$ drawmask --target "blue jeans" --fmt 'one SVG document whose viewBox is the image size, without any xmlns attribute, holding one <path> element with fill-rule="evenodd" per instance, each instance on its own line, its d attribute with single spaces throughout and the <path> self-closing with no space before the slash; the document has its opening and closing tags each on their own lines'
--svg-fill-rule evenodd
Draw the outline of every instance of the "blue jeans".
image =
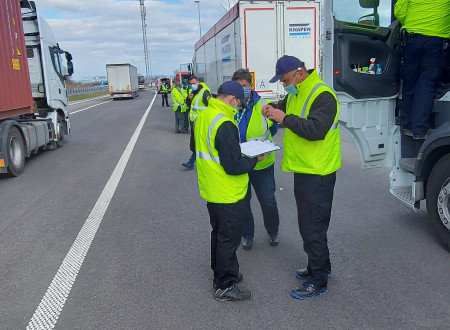
<svg viewBox="0 0 450 330">
<path fill-rule="evenodd" d="M 402 97 L 401 118 L 401 124 L 402 128 L 411 130 L 416 135 L 426 134 L 431 125 L 431 115 L 436 89 L 441 73 L 440 61 L 442 56 L 443 38 L 429 36 L 418 35 L 409 37 L 403 50 L 403 65 L 402 69 L 403 83 Z"/>
<path fill-rule="evenodd" d="M 275 194 L 274 164 L 267 168 L 260 170 L 253 170 L 249 172 L 249 185 L 247 194 L 245 198 L 247 202 L 247 210 L 243 225 L 242 236 L 245 238 L 253 238 L 254 234 L 254 220 L 250 205 L 251 193 L 251 186 L 253 186 L 262 210 L 263 215 L 264 225 L 269 236 L 276 234 L 278 234 L 279 220 L 279 216 Z"/>
</svg>

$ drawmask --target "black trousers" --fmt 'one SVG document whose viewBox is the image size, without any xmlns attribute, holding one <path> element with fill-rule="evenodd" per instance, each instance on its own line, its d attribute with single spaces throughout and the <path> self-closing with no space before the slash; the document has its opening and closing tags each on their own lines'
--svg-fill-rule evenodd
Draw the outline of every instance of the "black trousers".
<svg viewBox="0 0 450 330">
<path fill-rule="evenodd" d="M 165 102 L 166 106 L 169 106 L 168 101 L 168 93 L 161 93 L 162 97 L 162 105 L 164 108 L 164 104 Z"/>
<path fill-rule="evenodd" d="M 336 178 L 336 172 L 324 176 L 294 173 L 294 193 L 297 206 L 299 231 L 303 240 L 303 247 L 308 259 L 308 263 L 307 267 L 311 274 L 308 282 L 320 287 L 327 285 L 328 278 L 328 274 L 331 270 L 331 266 L 327 241 L 327 232 L 329 225 L 331 213 L 334 189 Z"/>
<path fill-rule="evenodd" d="M 229 204 L 207 203 L 207 206 L 210 218 L 210 223 L 212 228 L 211 235 L 211 267 L 214 273 L 214 283 L 218 288 L 223 289 L 232 285 L 237 278 L 239 270 L 239 265 L 236 253 L 241 241 L 242 225 L 246 210 L 246 201 L 243 199 L 235 203 Z"/>
<path fill-rule="evenodd" d="M 418 35 L 411 37 L 407 37 L 406 45 L 403 50 L 403 65 L 402 70 L 403 84 L 401 114 L 401 124 L 402 128 L 408 129 L 417 135 L 426 134 L 431 127 L 431 115 L 437 86 L 440 79 L 442 69 L 441 65 L 443 44 L 444 39 L 439 37 Z"/>
</svg>

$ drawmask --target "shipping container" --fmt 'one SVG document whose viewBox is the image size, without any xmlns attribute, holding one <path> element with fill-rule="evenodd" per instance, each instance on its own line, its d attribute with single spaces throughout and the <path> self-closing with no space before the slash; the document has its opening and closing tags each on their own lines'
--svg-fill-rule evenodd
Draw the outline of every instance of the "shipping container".
<svg viewBox="0 0 450 330">
<path fill-rule="evenodd" d="M 28 113 L 33 113 L 33 100 L 32 98 L 26 47 L 25 42 L 21 16 L 21 10 L 19 1 L 13 0 L 2 0 L 0 3 L 0 119 L 7 118 Z"/>
</svg>

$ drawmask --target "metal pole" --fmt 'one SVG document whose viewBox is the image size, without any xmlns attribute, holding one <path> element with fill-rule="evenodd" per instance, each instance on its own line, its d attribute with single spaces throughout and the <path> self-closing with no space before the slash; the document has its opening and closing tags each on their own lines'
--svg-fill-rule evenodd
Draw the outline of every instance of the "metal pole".
<svg viewBox="0 0 450 330">
<path fill-rule="evenodd" d="M 199 33 L 200 39 L 202 35 L 201 30 L 200 12 L 200 4 L 199 6 L 200 0 L 195 0 L 196 4 L 197 2 L 198 8 L 198 12 L 199 28 Z"/>
<path fill-rule="evenodd" d="M 146 0 L 140 0 L 141 19 L 142 23 L 143 42 L 144 48 L 144 56 L 146 72 L 146 79 L 148 80 L 150 79 L 152 75 L 151 68 L 151 61 L 149 61 L 149 53 L 147 45 L 146 26 L 147 26 L 146 21 L 146 10 L 144 2 Z"/>
</svg>

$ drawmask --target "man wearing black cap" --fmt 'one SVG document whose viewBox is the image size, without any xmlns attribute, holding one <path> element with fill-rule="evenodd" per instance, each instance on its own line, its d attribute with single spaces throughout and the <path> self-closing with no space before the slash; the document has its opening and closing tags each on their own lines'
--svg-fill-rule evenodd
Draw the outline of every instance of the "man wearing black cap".
<svg viewBox="0 0 450 330">
<path fill-rule="evenodd" d="M 199 114 L 194 125 L 195 145 L 198 179 L 200 194 L 206 201 L 212 229 L 211 236 L 211 267 L 214 273 L 213 285 L 215 290 L 214 298 L 219 301 L 230 301 L 247 300 L 253 297 L 248 289 L 240 288 L 234 284 L 242 280 L 236 253 L 240 243 L 243 222 L 247 209 L 245 198 L 248 186 L 248 174 L 264 156 L 256 158 L 248 158 L 241 155 L 238 129 L 233 119 L 239 106 L 247 106 L 244 100 L 244 92 L 240 84 L 234 81 L 228 81 L 218 88 L 217 99 L 211 98 L 207 108 Z"/>
<path fill-rule="evenodd" d="M 282 83 L 288 95 L 276 104 L 270 104 L 262 107 L 262 113 L 270 119 L 283 123 L 286 128 L 283 144 L 285 150 L 282 165 L 283 171 L 294 172 L 294 191 L 297 207 L 299 231 L 302 237 L 304 250 L 308 258 L 307 268 L 296 271 L 296 277 L 305 281 L 301 286 L 294 288 L 291 292 L 292 296 L 298 299 L 307 299 L 327 293 L 328 278 L 332 275 L 327 242 L 327 232 L 330 220 L 336 172 L 341 166 L 339 129 L 337 125 L 339 106 L 334 92 L 321 81 L 315 70 L 307 71 L 303 62 L 293 56 L 283 56 L 276 63 L 276 75 L 270 80 L 271 84 L 278 80 Z"/>
</svg>

